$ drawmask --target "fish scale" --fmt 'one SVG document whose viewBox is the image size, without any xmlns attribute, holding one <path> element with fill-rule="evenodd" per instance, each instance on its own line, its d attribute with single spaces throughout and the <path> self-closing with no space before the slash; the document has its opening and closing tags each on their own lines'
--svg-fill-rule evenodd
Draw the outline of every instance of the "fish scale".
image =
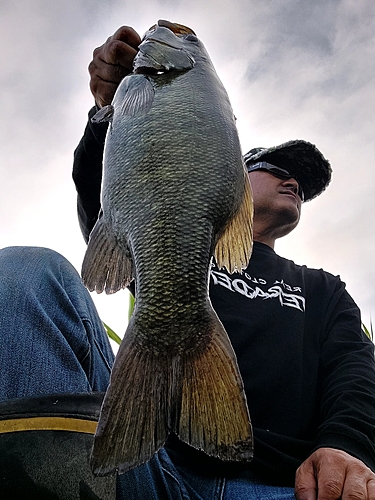
<svg viewBox="0 0 375 500">
<path fill-rule="evenodd" d="M 230 102 L 203 45 L 190 29 L 165 21 L 160 22 L 144 36 L 134 63 L 135 71 L 121 82 L 110 107 L 99 111 L 94 120 L 111 120 L 105 143 L 102 192 L 102 213 L 91 234 L 82 269 L 83 281 L 90 290 L 115 292 L 135 279 L 136 302 L 134 310 L 114 363 L 109 386 L 105 396 L 95 437 L 91 463 L 95 474 L 122 473 L 147 461 L 162 447 L 172 431 L 180 439 L 212 456 L 229 461 L 246 461 L 252 458 L 252 431 L 241 377 L 230 341 L 208 298 L 208 276 L 213 253 L 219 266 L 226 266 L 230 272 L 245 268 L 250 257 L 252 242 L 252 206 L 251 189 L 243 163 L 240 145 Z"/>
</svg>

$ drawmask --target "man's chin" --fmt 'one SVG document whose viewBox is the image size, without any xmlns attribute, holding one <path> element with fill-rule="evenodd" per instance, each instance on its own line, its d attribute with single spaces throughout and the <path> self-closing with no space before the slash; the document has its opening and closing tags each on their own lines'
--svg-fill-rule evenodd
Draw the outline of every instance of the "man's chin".
<svg viewBox="0 0 375 500">
<path fill-rule="evenodd" d="M 278 220 L 280 229 L 284 229 L 284 235 L 288 234 L 298 225 L 300 218 L 300 213 L 297 207 L 296 206 L 292 207 L 286 207 L 279 212 Z"/>
</svg>

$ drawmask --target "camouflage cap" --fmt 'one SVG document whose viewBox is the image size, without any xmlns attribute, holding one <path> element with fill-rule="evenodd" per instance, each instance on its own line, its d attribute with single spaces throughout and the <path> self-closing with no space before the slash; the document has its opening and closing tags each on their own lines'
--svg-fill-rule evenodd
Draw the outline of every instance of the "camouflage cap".
<svg viewBox="0 0 375 500">
<path fill-rule="evenodd" d="M 320 151 L 312 144 L 303 140 L 292 140 L 277 146 L 268 148 L 254 148 L 244 155 L 244 161 L 247 167 L 259 162 L 264 161 L 286 170 L 299 182 L 304 193 L 305 201 L 309 201 L 323 192 L 328 185 L 331 179 L 332 170 L 328 160 L 325 159 Z"/>
</svg>

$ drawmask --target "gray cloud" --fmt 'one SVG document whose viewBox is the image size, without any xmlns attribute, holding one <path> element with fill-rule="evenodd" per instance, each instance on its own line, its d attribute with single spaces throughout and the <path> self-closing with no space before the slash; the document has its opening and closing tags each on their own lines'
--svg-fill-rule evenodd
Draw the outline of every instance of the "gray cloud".
<svg viewBox="0 0 375 500">
<path fill-rule="evenodd" d="M 33 244 L 49 246 L 63 253 L 79 268 L 84 250 L 75 215 L 75 192 L 70 176 L 73 151 L 84 128 L 87 112 L 93 101 L 89 91 L 87 67 L 95 47 L 101 44 L 122 24 L 132 25 L 141 34 L 160 17 L 191 26 L 205 44 L 228 91 L 237 117 L 240 136 L 244 150 L 257 146 L 268 146 L 301 137 L 316 144 L 331 161 L 334 171 L 333 181 L 325 194 L 304 207 L 300 225 L 292 234 L 278 243 L 276 250 L 295 261 L 341 274 L 354 298 L 361 305 L 366 323 L 375 306 L 375 266 L 372 255 L 375 244 L 375 226 L 372 215 L 375 211 L 375 170 L 372 165 L 375 154 L 374 133 L 375 102 L 373 98 L 375 79 L 375 3 L 371 0 L 287 0 L 258 2 L 254 0 L 172 2 L 168 0 L 141 0 L 135 4 L 129 1 L 73 0 L 55 3 L 48 0 L 18 1 L 3 0 L 0 7 L 0 90 L 0 212 L 0 245 Z M 116 327 L 117 313 L 100 298 L 105 321 L 121 331 L 122 326 Z"/>
</svg>

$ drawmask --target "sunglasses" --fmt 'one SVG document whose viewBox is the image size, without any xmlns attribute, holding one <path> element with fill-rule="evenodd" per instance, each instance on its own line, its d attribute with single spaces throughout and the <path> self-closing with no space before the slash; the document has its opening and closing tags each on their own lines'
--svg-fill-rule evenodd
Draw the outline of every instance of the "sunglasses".
<svg viewBox="0 0 375 500">
<path fill-rule="evenodd" d="M 283 179 L 296 178 L 286 170 L 271 164 L 263 161 L 264 162 L 259 162 L 251 165 L 247 167 L 248 172 L 259 170 L 263 170 L 267 171 L 276 177 Z M 302 188 L 299 182 L 297 180 L 298 184 L 298 194 L 302 202 L 304 201 L 304 193 Z"/>
</svg>

